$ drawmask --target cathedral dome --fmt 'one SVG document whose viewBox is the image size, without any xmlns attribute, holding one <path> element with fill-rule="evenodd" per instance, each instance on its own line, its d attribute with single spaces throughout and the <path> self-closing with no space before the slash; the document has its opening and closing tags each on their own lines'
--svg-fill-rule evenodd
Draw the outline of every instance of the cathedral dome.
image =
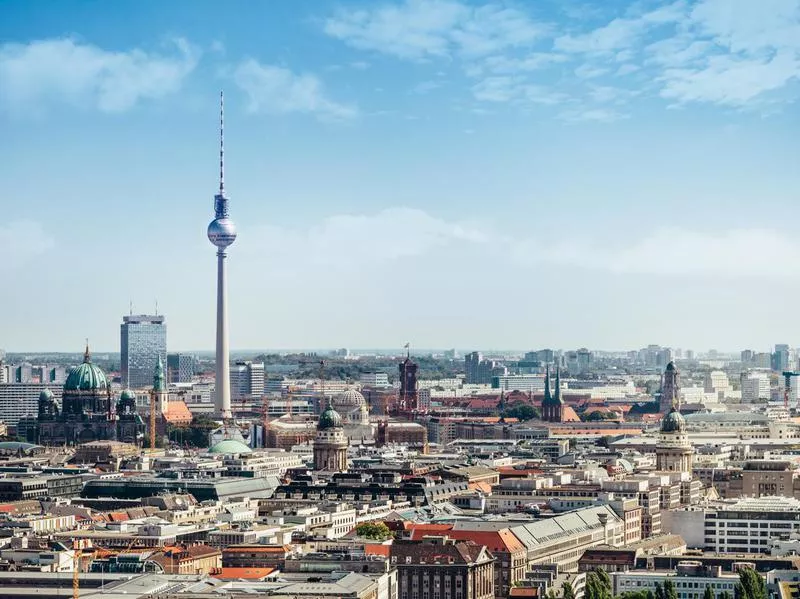
<svg viewBox="0 0 800 599">
<path fill-rule="evenodd" d="M 333 405 L 337 410 L 349 412 L 366 405 L 365 397 L 358 391 L 354 389 L 349 389 L 332 400 Z"/>
<path fill-rule="evenodd" d="M 121 392 L 120 396 L 120 400 L 136 400 L 136 394 L 130 389 L 125 389 Z"/>
<path fill-rule="evenodd" d="M 684 418 L 676 408 L 673 408 L 669 413 L 664 416 L 661 423 L 661 433 L 669 433 L 684 432 L 686 426 L 686 422 Z"/>
<path fill-rule="evenodd" d="M 328 406 L 321 414 L 318 423 L 318 430 L 323 430 L 335 428 L 343 428 L 343 420 L 339 413 L 330 405 Z"/>
<path fill-rule="evenodd" d="M 244 443 L 236 439 L 224 439 L 208 449 L 208 453 L 230 455 L 236 454 L 251 453 L 252 449 Z"/>
<path fill-rule="evenodd" d="M 666 369 L 668 371 L 675 371 L 676 369 L 676 367 L 673 361 L 671 361 L 667 364 Z"/>
<path fill-rule="evenodd" d="M 91 363 L 90 359 L 90 355 L 87 347 L 83 363 L 71 369 L 64 386 L 64 392 L 77 391 L 106 391 L 109 387 L 107 379 L 102 370 L 97 366 Z"/>
<path fill-rule="evenodd" d="M 45 388 L 40 394 L 39 399 L 40 402 L 46 402 L 51 400 L 55 397 L 53 393 L 49 388 Z"/>
</svg>

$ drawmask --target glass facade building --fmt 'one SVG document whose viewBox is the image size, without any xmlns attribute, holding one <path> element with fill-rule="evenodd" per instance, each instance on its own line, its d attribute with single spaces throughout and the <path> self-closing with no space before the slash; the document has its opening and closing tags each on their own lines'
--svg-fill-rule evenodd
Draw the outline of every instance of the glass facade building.
<svg viewBox="0 0 800 599">
<path fill-rule="evenodd" d="M 187 354 L 175 353 L 167 355 L 167 365 L 168 379 L 169 383 L 187 383 L 192 382 L 195 369 L 195 365 L 196 361 L 194 356 Z"/>
<path fill-rule="evenodd" d="M 154 372 L 159 355 L 163 363 L 167 363 L 166 342 L 166 326 L 164 316 L 156 315 L 125 315 L 121 327 L 121 385 L 136 389 L 152 388 Z"/>
</svg>

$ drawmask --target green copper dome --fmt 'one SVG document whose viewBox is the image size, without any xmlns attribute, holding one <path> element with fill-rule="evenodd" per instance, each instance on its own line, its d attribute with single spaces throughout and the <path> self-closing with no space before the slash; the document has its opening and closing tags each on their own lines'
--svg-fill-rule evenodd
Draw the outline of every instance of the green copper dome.
<svg viewBox="0 0 800 599">
<path fill-rule="evenodd" d="M 338 412 L 334 410 L 330 403 L 325 410 L 321 413 L 318 424 L 318 429 L 320 430 L 343 427 L 343 421 Z"/>
<path fill-rule="evenodd" d="M 66 380 L 64 387 L 64 392 L 77 391 L 106 391 L 109 385 L 105 375 L 101 369 L 95 365 L 91 363 L 88 344 L 84 356 L 84 362 L 78 366 L 72 368 Z"/>
<path fill-rule="evenodd" d="M 40 394 L 39 399 L 39 401 L 48 401 L 54 398 L 54 394 L 53 393 L 49 388 L 45 388 Z"/>
<path fill-rule="evenodd" d="M 684 418 L 677 409 L 673 407 L 671 411 L 662 418 L 661 429 L 661 433 L 668 433 L 683 432 L 686 426 L 686 422 Z"/>
<path fill-rule="evenodd" d="M 120 396 L 120 400 L 136 400 L 136 394 L 130 389 L 124 389 L 121 394 Z"/>
<path fill-rule="evenodd" d="M 208 453 L 215 454 L 236 454 L 251 453 L 252 449 L 241 441 L 234 439 L 226 439 L 219 442 L 210 448 L 209 448 Z"/>
</svg>

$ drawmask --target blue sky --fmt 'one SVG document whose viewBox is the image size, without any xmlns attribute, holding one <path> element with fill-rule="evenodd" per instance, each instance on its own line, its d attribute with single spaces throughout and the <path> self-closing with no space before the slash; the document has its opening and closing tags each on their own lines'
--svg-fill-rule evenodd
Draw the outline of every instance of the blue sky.
<svg viewBox="0 0 800 599">
<path fill-rule="evenodd" d="M 557 347 L 631 348 L 653 343 L 699 349 L 767 348 L 775 342 L 800 343 L 793 317 L 798 294 L 800 156 L 800 0 L 596 1 L 465 2 L 457 0 L 286 2 L 58 2 L 45 11 L 40 3 L 5 1 L 0 8 L 0 170 L 5 187 L 0 235 L 0 346 L 10 350 L 75 350 L 87 336 L 98 349 L 117 350 L 119 321 L 132 300 L 136 311 L 150 311 L 156 300 L 168 319 L 172 349 L 211 349 L 214 332 L 214 250 L 205 237 L 216 185 L 216 120 L 219 89 L 226 93 L 226 180 L 240 237 L 230 251 L 231 340 L 233 348 L 384 347 L 532 348 Z"/>
</svg>

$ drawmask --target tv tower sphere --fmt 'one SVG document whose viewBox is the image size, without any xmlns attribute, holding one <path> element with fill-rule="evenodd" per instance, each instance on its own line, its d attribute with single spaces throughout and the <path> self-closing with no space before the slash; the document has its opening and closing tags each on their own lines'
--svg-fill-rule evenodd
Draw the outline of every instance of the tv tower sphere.
<svg viewBox="0 0 800 599">
<path fill-rule="evenodd" d="M 228 218 L 215 218 L 208 226 L 207 234 L 210 242 L 219 248 L 224 249 L 233 244 L 236 238 L 236 228 L 234 222 Z"/>
</svg>

